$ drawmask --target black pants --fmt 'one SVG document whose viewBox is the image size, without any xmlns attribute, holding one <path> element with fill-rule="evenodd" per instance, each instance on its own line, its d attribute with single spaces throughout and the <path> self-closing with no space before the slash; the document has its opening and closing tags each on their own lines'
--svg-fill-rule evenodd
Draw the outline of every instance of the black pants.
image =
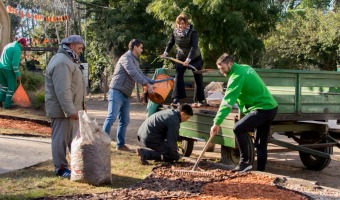
<svg viewBox="0 0 340 200">
<path fill-rule="evenodd" d="M 138 138 L 141 143 L 146 147 L 150 149 L 143 149 L 143 153 L 147 161 L 148 160 L 153 160 L 160 161 L 171 162 L 179 160 L 179 154 L 174 155 L 171 150 L 169 146 L 166 141 L 165 141 L 158 143 L 151 143 L 140 138 Z M 161 159 L 161 155 L 163 155 L 163 160 Z"/>
<path fill-rule="evenodd" d="M 186 70 L 189 67 L 186 67 L 180 64 L 175 64 L 176 70 L 176 74 L 173 92 L 172 93 L 172 98 L 175 99 L 182 99 L 186 98 L 185 84 L 184 81 L 184 74 Z M 196 86 L 195 89 L 195 94 L 194 101 L 200 101 L 205 100 L 204 89 L 203 77 L 202 74 L 193 73 L 195 81 Z M 199 56 L 191 61 L 190 64 L 197 68 L 197 70 L 201 70 L 203 65 L 203 61 L 201 56 Z"/>
<path fill-rule="evenodd" d="M 271 124 L 277 113 L 278 107 L 270 110 L 257 110 L 253 111 L 248 114 L 235 124 L 234 129 L 235 136 L 239 147 L 240 155 L 240 163 L 242 162 L 250 165 L 250 155 L 248 155 L 248 148 L 251 148 L 247 144 L 247 133 L 254 130 L 255 136 L 254 146 L 257 150 L 257 171 L 264 171 L 267 160 L 267 152 L 268 138 Z"/>
</svg>

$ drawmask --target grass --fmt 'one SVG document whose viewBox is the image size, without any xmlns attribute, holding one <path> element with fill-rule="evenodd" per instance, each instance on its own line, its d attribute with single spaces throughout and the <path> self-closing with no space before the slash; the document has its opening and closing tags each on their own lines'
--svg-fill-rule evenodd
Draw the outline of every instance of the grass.
<svg viewBox="0 0 340 200">
<path fill-rule="evenodd" d="M 115 145 L 113 145 L 111 152 L 111 169 L 112 183 L 108 185 L 98 186 L 94 186 L 84 183 L 75 182 L 55 176 L 53 170 L 54 169 L 52 160 L 47 161 L 28 168 L 26 168 L 3 174 L 0 174 L 0 199 L 21 200 L 38 198 L 43 197 L 69 196 L 85 194 L 108 192 L 118 188 L 127 188 L 133 184 L 143 180 L 148 176 L 155 165 L 144 166 L 139 164 L 135 153 L 123 152 L 115 150 Z M 25 118 L 44 120 L 48 120 L 43 109 L 25 109 L 19 108 L 8 110 L 0 109 L 1 115 L 19 116 Z M 21 134 L 26 131 L 13 129 L 4 129 L 0 128 L 0 134 Z M 36 135 L 30 131 L 29 136 Z"/>
<path fill-rule="evenodd" d="M 143 166 L 139 164 L 136 154 L 132 152 L 124 152 L 120 151 L 118 152 L 112 147 L 111 152 L 112 182 L 110 185 L 94 186 L 84 183 L 75 182 L 55 176 L 53 172 L 53 164 L 51 160 L 39 164 L 31 167 L 2 174 L 0 174 L 0 199 L 22 200 L 42 197 L 61 196 L 66 196 L 83 194 L 100 193 L 108 192 L 118 188 L 126 188 L 135 183 L 139 182 L 149 175 L 154 165 Z"/>
</svg>

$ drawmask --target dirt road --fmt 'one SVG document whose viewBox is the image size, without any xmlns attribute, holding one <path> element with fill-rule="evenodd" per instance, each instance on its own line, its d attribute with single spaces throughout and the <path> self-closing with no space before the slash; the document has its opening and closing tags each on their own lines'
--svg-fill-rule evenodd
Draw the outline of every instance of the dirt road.
<svg viewBox="0 0 340 200">
<path fill-rule="evenodd" d="M 312 171 L 305 169 L 299 158 L 298 152 L 294 151 L 288 151 L 290 152 L 273 153 L 269 153 L 267 168 L 267 172 L 284 176 L 304 179 L 313 182 L 317 182 L 324 186 L 340 189 L 340 175 L 337 170 L 340 168 L 340 162 L 332 161 L 328 167 L 321 171 Z M 130 116 L 131 118 L 126 137 L 126 144 L 134 146 L 139 144 L 136 137 L 138 129 L 146 117 L 146 105 L 138 104 L 136 98 L 132 98 L 131 101 L 131 112 Z M 102 125 L 105 119 L 107 112 L 107 101 L 103 101 L 103 97 L 98 97 L 89 99 L 88 104 L 88 113 L 92 118 L 96 118 L 99 124 Z M 217 144 L 213 153 L 209 152 L 205 154 L 206 158 L 215 159 L 220 159 L 220 148 Z M 196 142 L 195 145 L 192 157 L 197 157 L 202 149 L 205 142 Z M 115 140 L 117 121 L 113 126 L 111 132 L 111 138 Z M 340 151 L 338 148 L 334 148 L 334 155 L 340 155 Z M 273 145 L 269 145 L 269 149 L 278 148 Z M 279 138 L 282 139 L 289 140 L 285 138 Z"/>
</svg>

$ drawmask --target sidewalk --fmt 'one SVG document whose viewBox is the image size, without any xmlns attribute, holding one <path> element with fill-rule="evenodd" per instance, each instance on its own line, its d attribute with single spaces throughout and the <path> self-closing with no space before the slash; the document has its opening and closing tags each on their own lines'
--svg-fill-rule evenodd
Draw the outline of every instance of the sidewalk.
<svg viewBox="0 0 340 200">
<path fill-rule="evenodd" d="M 16 137 L 0 135 L 0 174 L 1 174 L 31 166 L 51 159 L 51 149 L 50 138 L 28 137 Z"/>
<path fill-rule="evenodd" d="M 6 173 L 12 171 L 29 167 L 48 160 L 52 160 L 51 149 L 51 138 L 30 137 L 10 136 L 0 135 L 0 174 Z M 129 126 L 127 135 L 126 136 L 126 144 L 136 146 L 139 144 L 135 136 L 141 123 L 144 121 L 146 114 L 145 114 L 146 105 L 135 103 L 135 99 L 132 99 L 132 103 L 131 106 L 134 111 L 130 113 L 132 126 Z M 107 114 L 107 101 L 103 101 L 102 98 L 95 98 L 88 101 L 88 113 L 92 119 L 96 119 L 99 125 L 102 126 Z M 111 134 L 111 138 L 115 139 L 116 134 L 116 129 L 118 122 L 117 120 L 112 127 Z"/>
</svg>

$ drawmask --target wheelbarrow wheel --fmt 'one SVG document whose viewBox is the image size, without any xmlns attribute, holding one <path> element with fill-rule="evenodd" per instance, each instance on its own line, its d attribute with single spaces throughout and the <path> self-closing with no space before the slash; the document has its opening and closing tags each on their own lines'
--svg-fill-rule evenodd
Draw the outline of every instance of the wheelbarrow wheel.
<svg viewBox="0 0 340 200">
<path fill-rule="evenodd" d="M 240 155 L 239 150 L 238 148 L 234 148 L 221 145 L 221 162 L 226 165 L 238 165 L 240 160 Z M 247 137 L 247 144 L 250 148 L 248 150 L 248 154 L 250 157 L 250 163 L 253 164 L 255 155 L 254 145 L 252 139 L 252 138 L 249 134 L 249 137 Z"/>
<path fill-rule="evenodd" d="M 299 150 L 299 155 L 302 162 L 304 166 L 308 169 L 312 170 L 319 171 L 323 169 L 328 166 L 332 159 L 328 158 L 321 157 L 300 151 Z M 306 132 L 301 135 L 300 140 L 300 145 L 306 144 L 310 144 L 327 143 L 327 140 L 320 138 L 318 132 Z M 314 149 L 315 150 L 329 154 L 333 154 L 333 147 L 329 146 L 330 147 L 322 147 Z"/>
<path fill-rule="evenodd" d="M 181 147 L 182 153 L 185 157 L 189 157 L 192 153 L 194 146 L 194 139 L 188 138 L 186 138 L 182 137 L 181 142 Z"/>
</svg>

